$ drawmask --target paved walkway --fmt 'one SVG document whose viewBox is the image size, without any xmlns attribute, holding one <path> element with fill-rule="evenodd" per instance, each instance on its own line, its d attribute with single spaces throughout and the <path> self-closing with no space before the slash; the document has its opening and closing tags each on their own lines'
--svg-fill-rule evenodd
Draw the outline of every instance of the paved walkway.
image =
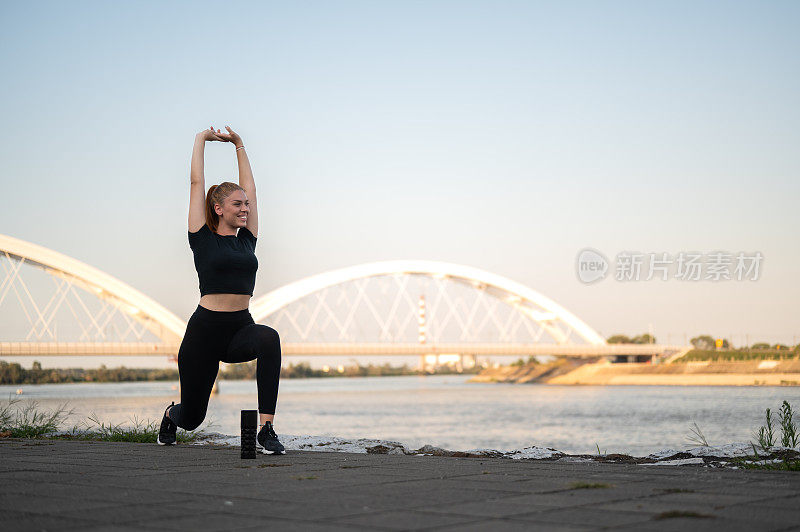
<svg viewBox="0 0 800 532">
<path fill-rule="evenodd" d="M 461 530 L 581 530 L 603 528 L 632 530 L 800 530 L 800 473 L 714 469 L 692 466 L 660 466 L 394 455 L 369 455 L 291 451 L 286 456 L 260 456 L 255 460 L 240 460 L 238 449 L 216 446 L 190 446 L 160 447 L 154 444 L 17 440 L 1 439 L 0 444 L 0 525 L 3 530 L 266 530 L 409 530 L 414 529 Z"/>
</svg>

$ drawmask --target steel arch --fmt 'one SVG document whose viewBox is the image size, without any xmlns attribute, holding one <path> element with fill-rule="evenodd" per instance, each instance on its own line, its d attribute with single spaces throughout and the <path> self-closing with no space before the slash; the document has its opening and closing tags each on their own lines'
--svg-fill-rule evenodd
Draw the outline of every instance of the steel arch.
<svg viewBox="0 0 800 532">
<path fill-rule="evenodd" d="M 185 331 L 186 323 L 154 300 L 123 282 L 95 268 L 68 256 L 41 246 L 9 236 L 0 234 L 0 249 L 7 257 L 41 268 L 51 275 L 70 275 L 76 283 L 99 298 L 110 300 L 119 306 L 121 310 L 144 325 L 147 329 L 166 343 L 180 341 Z M 0 285 L 0 301 L 8 288 Z M 9 287 L 13 278 L 8 280 Z"/>
<path fill-rule="evenodd" d="M 420 260 L 397 260 L 376 262 L 353 266 L 322 273 L 287 284 L 253 300 L 250 306 L 254 321 L 261 321 L 286 306 L 304 297 L 331 286 L 363 278 L 396 274 L 419 275 L 450 279 L 457 282 L 466 283 L 476 288 L 485 289 L 492 295 L 511 304 L 547 330 L 560 344 L 567 343 L 567 337 L 553 325 L 558 321 L 563 322 L 590 345 L 606 345 L 606 340 L 584 322 L 552 300 L 532 289 L 510 279 L 476 268 L 444 262 Z"/>
</svg>

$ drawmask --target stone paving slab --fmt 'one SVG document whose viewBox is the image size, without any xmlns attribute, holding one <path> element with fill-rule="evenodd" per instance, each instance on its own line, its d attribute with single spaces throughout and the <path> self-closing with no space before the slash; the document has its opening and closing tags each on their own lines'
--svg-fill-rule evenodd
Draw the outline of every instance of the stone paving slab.
<svg viewBox="0 0 800 532">
<path fill-rule="evenodd" d="M 165 448 L 154 444 L 0 439 L 0 521 L 3 531 L 46 530 L 265 530 L 340 531 L 351 530 L 566 530 L 785 530 L 800 529 L 800 473 L 771 471 L 717 469 L 695 466 L 653 467 L 630 464 L 522 460 L 292 451 L 283 456 L 260 456 L 254 460 L 242 460 L 236 447 L 180 445 Z M 601 485 L 579 489 L 576 483 Z"/>
</svg>

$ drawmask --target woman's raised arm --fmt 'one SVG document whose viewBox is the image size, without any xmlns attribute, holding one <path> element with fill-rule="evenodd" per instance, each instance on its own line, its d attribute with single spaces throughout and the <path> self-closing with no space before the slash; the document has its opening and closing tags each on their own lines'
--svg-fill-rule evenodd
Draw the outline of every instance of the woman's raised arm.
<svg viewBox="0 0 800 532">
<path fill-rule="evenodd" d="M 223 141 L 217 135 L 212 127 L 197 134 L 195 138 L 191 161 L 190 174 L 190 200 L 188 218 L 188 230 L 193 233 L 199 231 L 205 223 L 205 194 L 204 171 L 204 145 L 206 141 Z"/>
<path fill-rule="evenodd" d="M 246 227 L 256 238 L 258 234 L 258 214 L 257 207 L 256 188 L 252 171 L 248 157 L 241 137 L 229 127 L 225 126 L 227 133 L 217 131 L 216 135 L 222 140 L 235 144 L 238 166 L 239 180 L 239 184 L 245 191 L 249 205 L 250 210 L 247 217 Z"/>
</svg>

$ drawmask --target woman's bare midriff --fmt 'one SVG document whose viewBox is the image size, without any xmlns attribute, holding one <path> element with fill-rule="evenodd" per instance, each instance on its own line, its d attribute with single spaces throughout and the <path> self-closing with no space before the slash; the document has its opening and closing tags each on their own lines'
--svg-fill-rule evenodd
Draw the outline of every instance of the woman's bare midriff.
<svg viewBox="0 0 800 532">
<path fill-rule="evenodd" d="M 222 311 L 229 312 L 247 309 L 249 308 L 249 302 L 252 296 L 245 294 L 207 294 L 202 296 L 199 302 L 200 306 L 213 311 Z"/>
</svg>

